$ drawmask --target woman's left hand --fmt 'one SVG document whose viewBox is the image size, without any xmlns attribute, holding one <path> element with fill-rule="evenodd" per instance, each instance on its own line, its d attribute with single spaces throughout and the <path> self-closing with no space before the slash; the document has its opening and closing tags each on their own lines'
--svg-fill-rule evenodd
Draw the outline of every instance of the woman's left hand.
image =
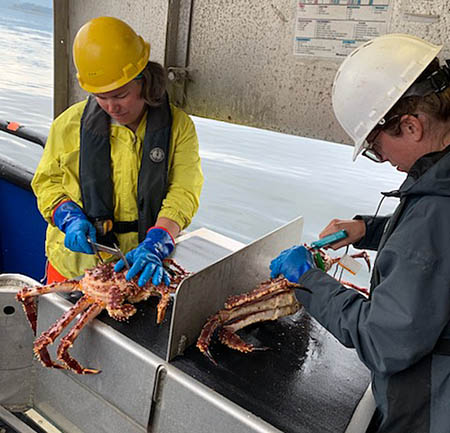
<svg viewBox="0 0 450 433">
<path fill-rule="evenodd" d="M 289 249 L 282 251 L 278 257 L 271 261 L 270 267 L 271 271 L 271 278 L 275 278 L 281 274 L 291 282 L 297 283 L 302 275 L 309 270 L 316 267 L 311 253 L 303 246 L 294 246 Z"/>
</svg>

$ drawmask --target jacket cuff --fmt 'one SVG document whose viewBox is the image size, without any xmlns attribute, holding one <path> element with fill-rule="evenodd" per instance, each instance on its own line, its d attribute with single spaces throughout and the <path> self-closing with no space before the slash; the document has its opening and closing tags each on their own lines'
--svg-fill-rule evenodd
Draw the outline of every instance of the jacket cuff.
<svg viewBox="0 0 450 433">
<path fill-rule="evenodd" d="M 71 201 L 69 198 L 58 203 L 54 208 L 52 212 L 51 219 L 53 224 L 56 225 L 55 222 L 54 217 L 55 213 L 59 207 L 63 204 Z"/>
<path fill-rule="evenodd" d="M 364 237 L 360 241 L 353 244 L 354 248 L 360 249 L 377 250 L 382 236 L 384 232 L 384 228 L 390 217 L 382 216 L 357 215 L 352 219 L 357 220 L 363 220 L 365 224 L 366 228 L 366 232 Z"/>
<path fill-rule="evenodd" d="M 160 229 L 165 231 L 170 237 L 174 245 L 175 245 L 175 240 L 171 233 L 165 228 L 160 226 L 152 226 L 147 230 L 147 234 L 150 230 L 155 229 Z"/>
<path fill-rule="evenodd" d="M 328 303 L 330 298 L 332 297 L 336 290 L 340 290 L 341 284 L 334 278 L 325 272 L 317 268 L 313 268 L 304 273 L 299 279 L 299 283 L 302 287 L 295 290 L 295 294 L 298 301 L 303 304 L 310 313 L 316 309 L 320 310 Z"/>
<path fill-rule="evenodd" d="M 167 218 L 177 223 L 180 228 L 180 230 L 183 230 L 190 225 L 191 221 L 191 218 L 179 211 L 172 208 L 166 208 L 168 207 L 161 209 L 159 213 L 158 214 L 158 218 L 162 217 Z"/>
</svg>

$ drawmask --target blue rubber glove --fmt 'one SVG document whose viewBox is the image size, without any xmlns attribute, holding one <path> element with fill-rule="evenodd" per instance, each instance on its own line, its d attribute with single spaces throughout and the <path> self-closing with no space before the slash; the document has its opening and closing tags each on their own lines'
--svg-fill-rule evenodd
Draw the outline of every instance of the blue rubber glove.
<svg viewBox="0 0 450 433">
<path fill-rule="evenodd" d="M 96 239 L 96 231 L 94 226 L 90 222 L 79 206 L 70 200 L 59 205 L 55 210 L 53 216 L 53 221 L 58 228 L 65 233 L 64 246 L 74 252 L 79 252 L 89 254 L 93 254 L 92 248 L 87 239 L 88 235 L 95 243 Z"/>
<path fill-rule="evenodd" d="M 278 257 L 271 261 L 270 267 L 271 271 L 271 278 L 274 278 L 281 274 L 291 282 L 297 283 L 302 275 L 308 270 L 316 267 L 312 254 L 303 246 L 294 246 L 289 249 L 282 251 Z"/>
<path fill-rule="evenodd" d="M 154 227 L 148 231 L 146 237 L 137 247 L 126 254 L 126 258 L 130 266 L 125 279 L 129 281 L 142 271 L 138 281 L 140 287 L 144 286 L 151 277 L 152 283 L 156 286 L 163 282 L 168 286 L 170 283 L 170 278 L 163 266 L 162 260 L 169 256 L 175 247 L 175 243 L 169 232 L 162 228 Z M 125 264 L 123 260 L 119 260 L 116 264 L 114 268 L 116 272 L 120 271 L 124 268 Z"/>
</svg>

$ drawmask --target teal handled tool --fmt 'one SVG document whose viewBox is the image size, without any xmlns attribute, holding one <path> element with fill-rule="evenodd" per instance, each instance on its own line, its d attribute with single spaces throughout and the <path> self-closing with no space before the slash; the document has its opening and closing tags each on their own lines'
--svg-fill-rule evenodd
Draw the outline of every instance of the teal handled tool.
<svg viewBox="0 0 450 433">
<path fill-rule="evenodd" d="M 329 245 L 347 237 L 348 235 L 344 229 L 339 231 L 331 234 L 322 238 L 315 242 L 311 243 L 311 249 L 318 249 Z M 317 250 L 313 255 L 315 260 L 316 264 L 320 269 L 325 270 L 325 265 L 321 255 Z"/>
<path fill-rule="evenodd" d="M 346 231 L 344 230 L 340 230 L 336 232 L 322 238 L 312 243 L 311 242 L 311 247 L 315 249 L 324 247 L 336 242 L 347 237 L 348 235 Z"/>
</svg>

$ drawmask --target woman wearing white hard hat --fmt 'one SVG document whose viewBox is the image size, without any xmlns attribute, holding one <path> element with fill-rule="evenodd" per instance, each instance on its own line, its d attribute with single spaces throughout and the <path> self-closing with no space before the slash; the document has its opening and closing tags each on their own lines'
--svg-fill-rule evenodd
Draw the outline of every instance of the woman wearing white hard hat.
<svg viewBox="0 0 450 433">
<path fill-rule="evenodd" d="M 372 373 L 372 387 L 377 407 L 367 432 L 442 433 L 450 431 L 450 126 L 450 69 L 445 65 L 441 66 L 436 56 L 442 48 L 410 35 L 391 34 L 379 37 L 359 47 L 344 60 L 336 76 L 333 89 L 333 106 L 337 119 L 355 142 L 354 159 L 361 154 L 376 162 L 389 162 L 398 170 L 407 173 L 407 178 L 397 191 L 385 194 L 399 198 L 399 204 L 392 217 L 357 216 L 352 220 L 332 220 L 319 236 L 323 237 L 344 228 L 349 237 L 332 245 L 333 250 L 352 244 L 357 248 L 378 250 L 371 281 L 371 293 L 368 299 L 355 291 L 346 288 L 315 266 L 310 253 L 303 246 L 293 246 L 271 262 L 272 277 L 282 274 L 291 281 L 300 283 L 306 290 L 296 290 L 297 298 L 313 316 L 347 347 L 355 348 L 360 358 Z"/>
</svg>

